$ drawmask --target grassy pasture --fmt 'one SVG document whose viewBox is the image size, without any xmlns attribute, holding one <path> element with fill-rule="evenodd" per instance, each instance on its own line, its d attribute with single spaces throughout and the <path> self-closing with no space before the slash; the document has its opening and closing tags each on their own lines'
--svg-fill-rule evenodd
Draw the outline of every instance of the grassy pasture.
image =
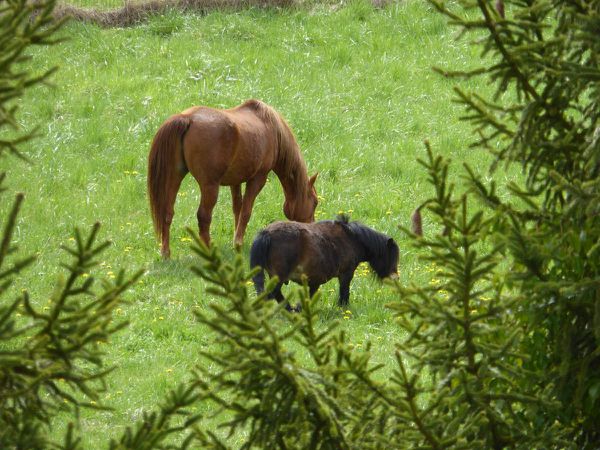
<svg viewBox="0 0 600 450">
<path fill-rule="evenodd" d="M 200 361 L 198 349 L 213 346 L 213 336 L 194 321 L 193 310 L 214 301 L 187 268 L 195 262 L 185 227 L 195 228 L 199 189 L 192 177 L 186 177 L 179 194 L 172 231 L 172 261 L 160 261 L 146 199 L 146 159 L 152 136 L 165 118 L 194 104 L 228 108 L 254 96 L 278 108 L 294 129 L 311 173 L 318 171 L 319 219 L 332 218 L 341 211 L 395 238 L 401 247 L 400 276 L 403 283 L 429 281 L 431 268 L 420 265 L 397 225 L 408 225 L 412 209 L 432 192 L 416 159 L 425 154 L 422 142 L 427 137 L 437 151 L 486 171 L 488 157 L 468 148 L 470 133 L 458 120 L 462 109 L 452 102 L 452 83 L 430 71 L 433 64 L 462 69 L 476 66 L 480 57 L 464 43 L 454 41 L 454 32 L 423 2 L 407 1 L 376 10 L 367 2 L 358 1 L 336 9 L 324 5 L 310 10 L 252 10 L 194 15 L 171 12 L 133 28 L 107 29 L 72 22 L 61 31 L 66 42 L 33 54 L 34 70 L 60 65 L 52 88 L 36 87 L 24 99 L 19 121 L 26 130 L 40 124 L 42 136 L 24 147 L 31 165 L 9 158 L 0 159 L 0 168 L 8 172 L 8 186 L 27 195 L 16 237 L 23 252 L 39 255 L 19 289 L 26 287 L 42 309 L 59 276 L 54 268 L 67 256 L 58 246 L 69 243 L 75 224 L 87 230 L 96 221 L 102 222 L 101 236 L 114 242 L 92 275 L 111 281 L 122 267 L 147 269 L 146 275 L 126 296 L 130 303 L 117 313 L 131 325 L 106 345 L 106 362 L 116 366 L 103 399 L 115 412 L 84 412 L 81 424 L 88 448 L 96 448 L 154 405 Z M 323 324 L 339 319 L 359 352 L 368 339 L 374 343 L 373 361 L 391 364 L 398 331 L 385 304 L 395 299 L 393 291 L 359 268 L 351 287 L 350 313 L 338 310 L 336 280 L 322 287 L 320 315 Z M 243 250 L 246 256 L 254 233 L 270 222 L 283 219 L 283 195 L 277 178 L 273 174 L 256 202 Z M 222 188 L 210 234 L 226 256 L 232 256 L 233 221 L 229 189 Z M 2 203 L 0 210 L 4 215 L 10 205 Z"/>
</svg>

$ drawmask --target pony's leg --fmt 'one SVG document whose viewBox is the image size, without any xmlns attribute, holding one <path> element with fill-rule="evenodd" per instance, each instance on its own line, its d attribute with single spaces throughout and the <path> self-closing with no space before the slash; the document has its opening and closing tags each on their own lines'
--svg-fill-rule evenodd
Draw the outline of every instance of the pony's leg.
<svg viewBox="0 0 600 450">
<path fill-rule="evenodd" d="M 252 208 L 256 197 L 266 183 L 267 174 L 258 176 L 247 181 L 244 196 L 243 194 L 242 204 L 234 239 L 234 245 L 237 247 L 242 247 L 244 234 L 251 215 Z"/>
<path fill-rule="evenodd" d="M 242 200 L 241 185 L 230 186 L 232 197 L 232 206 L 234 218 L 234 239 L 235 237 L 235 232 L 237 229 L 239 221 L 239 217 L 242 206 Z"/>
<path fill-rule="evenodd" d="M 219 188 L 219 184 L 210 184 L 208 185 L 201 186 L 201 201 L 197 213 L 198 224 L 200 237 L 208 247 L 210 244 L 210 226 L 212 218 L 212 212 L 217 200 Z"/>
<path fill-rule="evenodd" d="M 276 286 L 273 291 L 269 294 L 268 298 L 277 300 L 278 304 L 286 300 L 285 299 L 281 291 L 281 289 L 283 285 L 283 283 L 279 282 Z M 285 306 L 286 310 L 290 312 L 299 312 L 300 310 L 300 305 L 296 306 L 298 307 L 293 307 L 288 303 L 286 301 Z"/>
<path fill-rule="evenodd" d="M 344 273 L 339 276 L 339 299 L 338 306 L 346 306 L 349 304 L 350 284 L 354 274 L 353 271 L 349 273 Z"/>
<path fill-rule="evenodd" d="M 318 289 L 319 289 L 320 285 L 316 284 L 309 284 L 309 294 L 311 298 L 314 296 Z"/>
<path fill-rule="evenodd" d="M 275 299 L 279 303 L 285 300 L 285 299 L 281 291 L 283 284 L 282 282 L 279 282 L 271 292 L 269 293 L 268 298 L 271 299 Z"/>
<path fill-rule="evenodd" d="M 252 279 L 255 287 L 256 293 L 258 295 L 262 294 L 264 291 L 264 286 L 265 278 L 264 271 L 261 267 L 260 273 L 259 271 Z"/>
</svg>

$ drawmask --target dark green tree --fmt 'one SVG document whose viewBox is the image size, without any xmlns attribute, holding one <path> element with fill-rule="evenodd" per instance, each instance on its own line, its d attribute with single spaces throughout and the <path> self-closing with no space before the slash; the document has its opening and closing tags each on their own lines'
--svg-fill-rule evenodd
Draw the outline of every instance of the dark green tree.
<svg viewBox="0 0 600 450">
<path fill-rule="evenodd" d="M 526 449 L 569 448 L 573 445 L 567 438 L 571 427 L 546 418 L 556 417 L 561 406 L 543 374 L 528 368 L 530 355 L 522 349 L 527 332 L 515 314 L 522 300 L 508 288 L 502 263 L 507 248 L 502 239 L 497 239 L 498 219 L 494 213 L 469 212 L 468 203 L 471 196 L 467 193 L 459 195 L 448 181 L 449 161 L 433 154 L 427 143 L 427 159 L 420 161 L 429 174 L 429 179 L 437 194 L 426 202 L 426 209 L 440 225 L 441 233 L 415 239 L 414 248 L 422 255 L 421 259 L 434 269 L 433 277 L 428 285 L 397 286 L 400 296 L 399 301 L 390 305 L 397 315 L 400 325 L 409 335 L 398 344 L 398 369 L 393 380 L 404 397 L 415 425 L 405 430 L 407 439 L 414 444 L 429 448 L 521 448 Z"/>
<path fill-rule="evenodd" d="M 92 275 L 98 256 L 110 243 L 98 241 L 99 224 L 95 225 L 87 235 L 75 230 L 74 245 L 63 248 L 69 257 L 57 270 L 57 284 L 42 305 L 32 299 L 27 291 L 27 270 L 36 257 L 23 256 L 13 241 L 13 234 L 24 196 L 19 192 L 0 221 L 2 232 L 0 236 L 0 449 L 47 449 L 51 448 L 80 449 L 81 445 L 74 422 L 69 425 L 62 442 L 54 442 L 49 437 L 53 418 L 60 412 L 70 413 L 75 420 L 81 407 L 105 409 L 98 398 L 105 385 L 105 379 L 112 369 L 103 366 L 104 345 L 112 335 L 127 325 L 112 314 L 124 302 L 122 293 L 141 276 L 142 270 L 127 277 L 122 270 L 113 282 L 99 281 Z M 19 100 L 27 88 L 46 81 L 54 69 L 33 75 L 26 67 L 31 67 L 27 50 L 33 45 L 50 45 L 57 42 L 54 36 L 61 24 L 51 18 L 55 0 L 0 0 L 0 158 L 27 159 L 20 151 L 20 145 L 35 136 L 35 132 L 20 132 L 16 118 Z M 108 444 L 111 449 L 187 448 L 203 435 L 193 427 L 199 418 L 185 408 L 198 400 L 201 392 L 196 382 L 183 384 L 171 392 L 159 408 L 125 431 L 122 437 Z M 0 197 L 8 196 L 4 185 L 6 175 L 3 171 L 0 175 Z"/>
<path fill-rule="evenodd" d="M 553 394 L 561 403 L 560 415 L 548 418 L 580 429 L 581 445 L 600 441 L 600 260 L 600 2 L 594 0 L 574 1 L 512 1 L 492 3 L 480 0 L 459 2 L 466 9 L 480 10 L 480 18 L 472 19 L 458 13 L 441 1 L 433 0 L 434 5 L 464 31 L 483 32 L 482 55 L 489 64 L 467 73 L 440 72 L 453 76 L 485 77 L 496 84 L 497 90 L 492 99 L 455 89 L 467 111 L 465 119 L 474 124 L 478 139 L 473 146 L 490 152 L 496 156 L 494 166 L 521 166 L 525 182 L 506 186 L 511 195 L 508 200 L 501 201 L 493 186 L 486 186 L 470 171 L 467 179 L 480 197 L 497 213 L 498 239 L 508 249 L 511 265 L 504 275 L 515 302 L 514 312 L 525 334 L 521 350 L 530 356 L 523 368 L 543 375 L 543 384 L 552 387 Z M 538 381 L 532 379 L 532 390 Z"/>
<path fill-rule="evenodd" d="M 429 285 L 398 286 L 399 300 L 390 305 L 408 337 L 398 342 L 397 367 L 390 382 L 376 383 L 367 353 L 361 361 L 345 354 L 339 344 L 344 338 L 331 328 L 311 338 L 315 321 L 305 293 L 300 297 L 305 310 L 297 318 L 282 317 L 302 325 L 284 334 L 273 327 L 274 314 L 246 295 L 240 262 L 228 268 L 206 249 L 199 251 L 207 262 L 199 273 L 218 286 L 217 291 L 228 303 L 199 318 L 222 336 L 224 351 L 205 355 L 217 364 L 218 372 L 204 375 L 212 398 L 235 418 L 226 425 L 234 432 L 242 425 L 253 431 L 243 447 L 261 447 L 269 435 L 277 448 L 596 448 L 600 438 L 600 273 L 600 82 L 600 1 L 507 1 L 467 0 L 455 2 L 430 1 L 464 33 L 473 32 L 482 52 L 483 66 L 467 73 L 436 69 L 447 77 L 481 77 L 497 86 L 492 99 L 457 88 L 458 100 L 466 106 L 465 119 L 475 126 L 474 149 L 490 152 L 495 158 L 491 172 L 515 166 L 523 171 L 523 182 L 499 187 L 486 182 L 466 164 L 462 178 L 467 190 L 458 194 L 448 182 L 449 161 L 435 156 L 427 144 L 427 158 L 421 161 L 436 192 L 422 207 L 443 230 L 438 236 L 426 230 L 424 238 L 413 235 L 415 248 L 438 271 Z M 300 367 L 281 343 L 296 337 L 312 357 L 312 367 Z M 365 430 L 377 430 L 366 440 Z"/>
<path fill-rule="evenodd" d="M 207 249 L 198 239 L 196 232 L 189 231 L 196 241 L 195 249 L 203 264 L 193 268 L 194 272 L 212 284 L 208 291 L 223 301 L 212 303 L 208 312 L 196 312 L 198 320 L 216 332 L 220 339 L 210 350 L 202 353 L 209 364 L 199 366 L 197 381 L 202 384 L 206 400 L 218 408 L 214 415 L 225 414 L 221 426 L 231 438 L 236 432 L 249 432 L 240 448 L 320 449 L 383 448 L 388 441 L 386 425 L 398 419 L 387 412 L 378 390 L 384 386 L 373 380 L 372 374 L 379 368 L 370 364 L 370 345 L 361 353 L 353 352 L 335 321 L 321 331 L 317 327 L 318 299 L 310 299 L 307 285 L 299 293 L 301 314 L 291 314 L 263 295 L 251 297 L 247 288 L 254 272 L 248 273 L 240 254 L 232 263 L 224 262 L 216 248 Z M 310 364 L 301 366 L 290 346 L 296 342 L 308 352 Z M 215 430 L 206 434 L 205 445 L 215 448 L 227 448 Z M 272 290 L 276 283 L 272 278 L 266 291 Z"/>
<path fill-rule="evenodd" d="M 350 352 L 335 323 L 321 331 L 315 324 L 319 298 L 309 299 L 306 288 L 298 294 L 303 312 L 293 316 L 260 297 L 249 296 L 243 260 L 224 262 L 216 250 L 195 245 L 202 262 L 194 271 L 214 285 L 210 291 L 222 299 L 197 318 L 217 333 L 220 343 L 203 356 L 212 364 L 199 367 L 192 380 L 173 391 L 162 406 L 109 444 L 111 448 L 228 448 L 227 436 L 244 436 L 241 448 L 541 448 L 596 448 L 599 437 L 600 395 L 600 192 L 599 66 L 600 5 L 598 1 L 505 1 L 467 0 L 447 4 L 432 0 L 432 4 L 465 32 L 475 32 L 483 53 L 483 66 L 466 74 L 437 69 L 446 76 L 483 77 L 498 86 L 492 99 L 456 89 L 478 136 L 474 148 L 494 154 L 493 170 L 518 164 L 524 172 L 524 183 L 505 186 L 508 194 L 500 196 L 494 183 L 486 184 L 466 165 L 464 171 L 465 192 L 456 193 L 448 181 L 449 161 L 435 156 L 429 147 L 422 162 L 436 193 L 422 206 L 444 232 L 413 237 L 416 251 L 438 270 L 429 285 L 397 286 L 399 300 L 390 305 L 407 337 L 399 340 L 393 378 L 381 381 L 370 359 L 370 347 L 363 353 Z M 120 294 L 137 276 L 96 287 L 93 278 L 82 278 L 106 244 L 96 244 L 97 227 L 86 237 L 77 232 L 65 281 L 59 282 L 49 311 L 37 311 L 27 294 L 15 288 L 32 258 L 20 257 L 10 240 L 22 198 L 19 194 L 6 218 L 0 253 L 0 446 L 8 448 L 80 448 L 72 426 L 61 445 L 48 442 L 45 430 L 58 408 L 77 409 L 98 396 L 106 373 L 97 343 L 123 326 L 110 321 L 113 308 L 121 301 Z M 28 3 L 8 2 L 0 14 L 2 21 L 15 10 L 7 25 L 22 24 L 15 36 L 41 33 L 39 38 L 24 39 L 28 44 L 50 42 L 52 3 L 41 3 L 34 23 L 22 10 Z M 206 402 L 215 406 L 225 434 L 202 428 L 202 417 L 191 415 L 186 406 Z M 45 78 L 25 75 L 12 86 L 11 76 L 1 78 L 11 92 L 0 109 L 13 125 L 15 92 Z M 311 358 L 303 367 L 287 346 L 297 341 Z M 5 152 L 18 153 L 19 137 L 2 143 Z M 0 67 L 11 75 L 11 65 L 25 54 L 22 49 Z M 481 200 L 488 208 L 473 209 Z M 91 319 L 84 311 L 96 311 Z"/>
</svg>

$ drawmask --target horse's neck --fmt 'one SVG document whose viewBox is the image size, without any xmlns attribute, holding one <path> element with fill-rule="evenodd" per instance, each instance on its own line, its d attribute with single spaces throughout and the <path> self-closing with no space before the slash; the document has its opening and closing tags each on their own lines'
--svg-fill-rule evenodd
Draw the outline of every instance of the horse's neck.
<svg viewBox="0 0 600 450">
<path fill-rule="evenodd" d="M 304 163 L 293 137 L 287 135 L 287 143 L 283 144 L 280 142 L 277 161 L 273 170 L 278 177 L 283 188 L 286 199 L 294 199 L 304 194 L 308 183 L 308 177 Z M 281 145 L 287 145 L 288 147 L 284 149 Z"/>
<path fill-rule="evenodd" d="M 303 180 L 302 172 L 298 170 L 293 175 L 279 171 L 275 168 L 274 170 L 282 186 L 286 200 L 291 200 L 295 199 L 304 192 L 304 186 L 308 184 L 308 180 Z"/>
</svg>

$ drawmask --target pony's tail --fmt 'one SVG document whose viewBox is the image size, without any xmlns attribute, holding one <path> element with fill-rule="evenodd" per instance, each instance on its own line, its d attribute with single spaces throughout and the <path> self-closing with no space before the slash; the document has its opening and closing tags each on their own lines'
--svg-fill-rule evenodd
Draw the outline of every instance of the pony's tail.
<svg viewBox="0 0 600 450">
<path fill-rule="evenodd" d="M 147 184 L 151 211 L 155 232 L 159 239 L 163 236 L 164 226 L 169 224 L 172 219 L 172 207 L 176 193 L 171 192 L 177 189 L 182 177 L 187 171 L 183 157 L 183 138 L 191 123 L 191 117 L 180 115 L 176 115 L 167 120 L 159 129 L 153 140 L 148 159 L 148 167 Z M 175 182 L 177 183 L 174 189 L 169 185 Z M 182 163 L 178 168 L 178 160 Z"/>
<path fill-rule="evenodd" d="M 261 294 L 264 290 L 264 285 L 265 279 L 264 270 L 267 266 L 271 245 L 271 239 L 267 232 L 262 231 L 256 237 L 251 247 L 250 254 L 250 268 L 260 267 L 260 271 L 253 277 L 254 284 L 257 294 Z"/>
</svg>

